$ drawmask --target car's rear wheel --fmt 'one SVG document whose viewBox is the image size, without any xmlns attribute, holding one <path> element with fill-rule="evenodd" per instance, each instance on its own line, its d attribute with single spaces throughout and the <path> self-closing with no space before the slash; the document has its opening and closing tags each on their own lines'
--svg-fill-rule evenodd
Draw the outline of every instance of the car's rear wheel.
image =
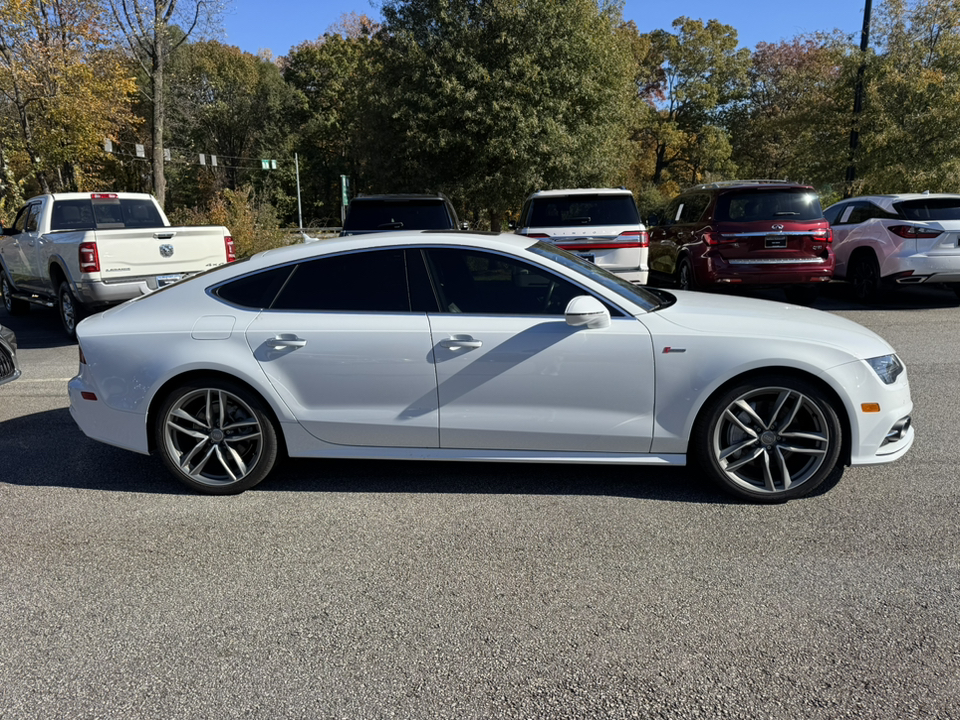
<svg viewBox="0 0 960 720">
<path fill-rule="evenodd" d="M 852 284 L 856 298 L 861 302 L 872 302 L 877 298 L 880 287 L 880 269 L 876 257 L 870 252 L 861 252 L 853 257 L 847 275 L 848 281 Z"/>
<path fill-rule="evenodd" d="M 698 289 L 691 262 L 688 257 L 683 257 L 677 267 L 676 273 L 677 275 L 677 285 L 679 289 L 684 290 L 694 291 Z"/>
<path fill-rule="evenodd" d="M 154 429 L 156 446 L 168 468 L 186 485 L 209 494 L 235 494 L 251 488 L 263 480 L 274 466 L 278 452 L 277 434 L 270 416 L 260 398 L 236 383 L 216 378 L 186 383 L 170 392 L 161 406 Z"/>
<path fill-rule="evenodd" d="M 780 502 L 810 493 L 831 476 L 838 478 L 842 468 L 839 462 L 842 442 L 842 429 L 836 411 L 826 393 L 813 384 L 791 376 L 769 375 L 750 379 L 723 392 L 707 403 L 695 425 L 691 450 L 709 476 L 725 490 L 745 499 L 762 502 Z"/>
<path fill-rule="evenodd" d="M 2 294 L 3 302 L 5 310 L 11 315 L 21 315 L 26 313 L 30 310 L 30 305 L 27 301 L 13 297 L 13 289 L 9 281 L 5 275 L 0 274 L 0 294 Z"/>
<path fill-rule="evenodd" d="M 76 299 L 67 282 L 63 281 L 59 286 L 58 295 L 58 310 L 64 330 L 71 339 L 76 339 L 76 328 L 79 323 L 85 316 L 84 308 Z"/>
</svg>

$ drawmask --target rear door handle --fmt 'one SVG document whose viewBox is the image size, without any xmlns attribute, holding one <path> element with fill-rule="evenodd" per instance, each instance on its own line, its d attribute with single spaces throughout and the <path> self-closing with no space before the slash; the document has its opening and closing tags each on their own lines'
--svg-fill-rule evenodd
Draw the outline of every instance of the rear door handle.
<svg viewBox="0 0 960 720">
<path fill-rule="evenodd" d="M 466 349 L 474 349 L 482 347 L 482 341 L 477 340 L 467 334 L 462 336 L 455 336 L 441 341 L 440 345 L 445 348 L 453 350 Z"/>
<path fill-rule="evenodd" d="M 306 345 L 307 341 L 298 337 L 294 334 L 280 334 L 266 342 L 273 350 L 281 350 L 285 348 L 300 348 Z"/>
</svg>

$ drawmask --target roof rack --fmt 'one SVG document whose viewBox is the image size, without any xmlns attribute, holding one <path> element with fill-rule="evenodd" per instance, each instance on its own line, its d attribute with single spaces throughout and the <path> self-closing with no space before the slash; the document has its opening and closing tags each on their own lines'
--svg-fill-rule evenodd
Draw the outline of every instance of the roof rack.
<svg viewBox="0 0 960 720">
<path fill-rule="evenodd" d="M 741 180 L 735 180 L 719 181 L 708 183 L 704 183 L 688 188 L 688 190 L 701 189 L 708 189 L 741 186 L 773 184 L 799 184 L 786 179 L 743 179 Z"/>
</svg>

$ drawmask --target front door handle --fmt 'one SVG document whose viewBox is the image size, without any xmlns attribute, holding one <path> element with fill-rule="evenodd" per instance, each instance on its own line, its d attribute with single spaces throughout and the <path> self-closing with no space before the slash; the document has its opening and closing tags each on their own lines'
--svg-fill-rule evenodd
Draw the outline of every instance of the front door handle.
<svg viewBox="0 0 960 720">
<path fill-rule="evenodd" d="M 482 347 L 482 341 L 477 340 L 468 335 L 458 335 L 441 341 L 440 345 L 445 348 L 453 350 L 466 349 L 474 349 Z"/>
<path fill-rule="evenodd" d="M 294 334 L 280 334 L 266 342 L 273 350 L 281 350 L 285 348 L 300 348 L 306 345 L 307 341 L 298 337 Z"/>
</svg>

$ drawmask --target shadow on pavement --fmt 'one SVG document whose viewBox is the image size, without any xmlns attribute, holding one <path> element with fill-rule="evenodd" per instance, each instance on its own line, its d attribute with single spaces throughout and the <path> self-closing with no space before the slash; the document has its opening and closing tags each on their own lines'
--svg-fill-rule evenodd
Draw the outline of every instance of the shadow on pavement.
<svg viewBox="0 0 960 720">
<path fill-rule="evenodd" d="M 270 477 L 250 492 L 424 493 L 616 496 L 677 502 L 739 504 L 737 500 L 717 490 L 693 468 L 660 468 L 636 466 L 360 460 L 285 459 L 278 463 Z M 66 408 L 0 421 L 0 481 L 13 485 L 63 487 L 87 490 L 165 494 L 194 494 L 167 471 L 158 457 L 149 457 L 93 441 L 82 434 Z"/>
</svg>

